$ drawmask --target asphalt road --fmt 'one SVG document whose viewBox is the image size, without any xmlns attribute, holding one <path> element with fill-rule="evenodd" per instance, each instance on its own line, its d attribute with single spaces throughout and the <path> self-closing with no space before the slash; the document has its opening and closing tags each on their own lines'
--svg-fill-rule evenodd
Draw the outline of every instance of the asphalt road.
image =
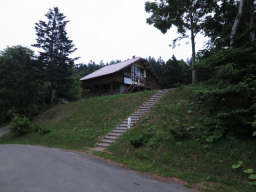
<svg viewBox="0 0 256 192">
<path fill-rule="evenodd" d="M 99 159 L 97 159 L 87 155 L 75 153 L 59 149 L 53 149 L 35 146 L 17 145 L 0 145 L 0 192 L 191 192 L 192 190 L 188 189 L 177 183 L 166 183 L 151 179 L 143 175 L 133 171 L 130 171 Z"/>
</svg>

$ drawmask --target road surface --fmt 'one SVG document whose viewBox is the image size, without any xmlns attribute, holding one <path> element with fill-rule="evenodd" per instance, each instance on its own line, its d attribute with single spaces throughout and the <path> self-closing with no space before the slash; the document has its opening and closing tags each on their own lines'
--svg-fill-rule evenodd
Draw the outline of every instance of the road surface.
<svg viewBox="0 0 256 192">
<path fill-rule="evenodd" d="M 55 149 L 36 146 L 20 145 L 0 145 L 0 191 L 3 192 L 191 192 L 192 190 L 188 189 L 177 183 L 166 183 L 148 178 L 146 176 L 136 172 L 128 170 L 104 161 L 90 156 L 67 151 L 59 149 Z"/>
</svg>

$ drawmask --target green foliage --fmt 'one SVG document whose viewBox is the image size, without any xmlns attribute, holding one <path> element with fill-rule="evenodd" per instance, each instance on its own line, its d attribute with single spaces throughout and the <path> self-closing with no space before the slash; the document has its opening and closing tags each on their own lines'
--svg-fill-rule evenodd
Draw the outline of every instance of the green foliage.
<svg viewBox="0 0 256 192">
<path fill-rule="evenodd" d="M 254 186 L 256 186 L 256 181 L 247 182 L 251 185 Z"/>
<path fill-rule="evenodd" d="M 252 169 L 247 169 L 243 171 L 243 172 L 247 174 L 251 174 L 255 171 Z"/>
<path fill-rule="evenodd" d="M 250 174 L 248 178 L 252 180 L 256 180 L 256 174 Z"/>
<path fill-rule="evenodd" d="M 209 43 L 209 47 L 214 47 L 221 48 L 229 46 L 230 42 L 230 35 L 231 29 L 237 13 L 238 8 L 237 5 L 236 1 L 232 0 L 222 0 L 221 3 L 216 3 L 212 8 L 212 14 L 207 15 L 204 22 L 202 24 L 202 31 L 203 29 L 205 35 L 210 38 Z"/>
<path fill-rule="evenodd" d="M 243 166 L 243 161 L 238 161 L 237 163 L 232 165 L 232 169 L 236 169 L 241 168 L 242 164 Z"/>
<path fill-rule="evenodd" d="M 67 104 L 59 104 L 46 111 L 34 119 L 34 127 L 31 133 L 24 135 L 21 137 L 16 137 L 10 133 L 0 138 L 0 143 L 30 144 L 64 148 L 84 150 L 89 147 L 93 147 L 102 137 L 121 123 L 124 119 L 141 105 L 145 100 L 150 98 L 155 91 L 146 91 L 132 94 L 126 94 L 107 96 L 96 97 L 87 99 L 82 99 L 75 102 L 70 102 Z"/>
<path fill-rule="evenodd" d="M 212 0 L 189 0 L 191 1 L 183 0 L 157 0 L 153 2 L 147 1 L 145 4 L 145 8 L 146 12 L 151 14 L 149 18 L 147 18 L 147 23 L 153 25 L 163 33 L 165 33 L 173 26 L 177 27 L 177 32 L 181 35 L 174 40 L 173 41 L 173 47 L 177 46 L 176 45 L 176 41 L 186 38 L 190 38 L 191 42 L 192 54 L 192 65 L 193 67 L 196 61 L 196 57 L 195 38 L 198 33 L 202 31 L 202 23 L 204 23 L 205 17 L 211 13 L 212 13 L 212 7 L 216 6 L 217 2 Z M 192 82 L 193 84 L 197 82 L 195 70 L 192 74 Z M 187 34 L 189 30 L 190 34 Z"/>
<path fill-rule="evenodd" d="M 147 23 L 152 24 L 164 33 L 173 25 L 178 28 L 178 32 L 182 34 L 182 37 L 186 37 L 186 30 L 192 30 L 195 34 L 201 30 L 200 25 L 202 21 L 204 16 L 211 11 L 211 8 L 214 2 L 210 0 L 206 1 L 207 0 L 200 0 L 196 1 L 194 0 L 190 1 L 180 0 L 168 0 L 166 1 L 158 0 L 154 2 L 145 2 L 145 8 L 146 12 L 153 14 L 147 19 Z"/>
<path fill-rule="evenodd" d="M 33 51 L 25 47 L 19 46 L 15 46 L 13 47 L 9 47 L 0 53 L 0 74 L 1 78 L 0 85 L 0 123 L 2 122 L 9 121 L 14 113 L 18 113 L 31 117 L 37 115 L 41 110 L 45 108 L 48 91 L 48 85 L 44 81 L 44 72 L 41 63 L 35 59 Z"/>
<path fill-rule="evenodd" d="M 154 149 L 158 148 L 160 143 L 164 141 L 168 138 L 170 137 L 166 136 L 165 132 L 161 131 L 157 131 L 157 127 L 153 126 L 147 126 L 149 127 L 145 127 L 144 131 L 142 133 L 130 138 L 130 142 L 133 147 L 136 148 L 148 146 L 149 147 L 152 149 Z"/>
<path fill-rule="evenodd" d="M 141 134 L 139 135 L 138 135 L 130 140 L 131 145 L 135 148 L 138 148 L 146 144 L 152 135 L 148 134 Z"/>
<path fill-rule="evenodd" d="M 46 73 L 46 80 L 49 84 L 50 98 L 51 103 L 55 102 L 58 98 L 62 98 L 73 99 L 71 94 L 77 94 L 75 90 L 71 90 L 74 86 L 73 72 L 74 62 L 77 58 L 71 58 L 68 56 L 76 50 L 73 44 L 72 40 L 67 37 L 66 26 L 69 21 L 65 20 L 66 17 L 61 13 L 57 7 L 54 8 L 49 10 L 46 15 L 47 21 L 40 21 L 36 23 L 35 27 L 37 38 L 37 43 L 32 46 L 34 46 L 41 49 L 39 59 L 44 65 L 44 69 Z"/>
<path fill-rule="evenodd" d="M 255 129 L 254 125 L 255 120 L 256 108 L 256 56 L 254 48 L 238 48 L 234 49 L 229 49 L 213 52 L 211 56 L 203 60 L 198 64 L 197 68 L 210 68 L 213 72 L 209 81 L 204 84 L 208 85 L 206 86 L 198 92 L 198 98 L 200 103 L 204 103 L 207 107 L 209 112 L 209 118 L 213 123 L 209 125 L 207 129 L 219 131 L 224 135 L 231 134 L 240 135 L 251 135 Z"/>
<path fill-rule="evenodd" d="M 13 133 L 14 131 L 14 134 L 19 135 L 17 136 L 22 135 L 23 135 L 32 131 L 33 129 L 33 125 L 31 121 L 25 116 L 22 117 L 22 116 L 16 114 L 11 121 L 11 129 Z"/>
<path fill-rule="evenodd" d="M 205 88 L 203 84 L 202 86 L 184 86 L 171 91 L 153 108 L 151 113 L 145 119 L 141 121 L 128 133 L 124 135 L 115 143 L 109 147 L 105 153 L 106 157 L 125 164 L 130 168 L 142 171 L 148 171 L 168 177 L 175 177 L 186 181 L 192 185 L 200 186 L 210 184 L 206 190 L 220 192 L 221 191 L 250 192 L 254 190 L 254 186 L 248 184 L 248 176 L 242 171 L 249 168 L 256 170 L 256 165 L 255 146 L 256 140 L 252 139 L 242 139 L 230 136 L 225 138 L 221 136 L 222 132 L 220 127 L 212 128 L 217 123 L 208 116 L 207 105 L 197 103 L 197 92 Z M 242 164 L 237 161 L 242 161 L 243 163 L 240 168 L 232 169 L 232 164 Z M 134 146 L 130 141 L 135 141 L 141 144 L 138 148 Z"/>
<path fill-rule="evenodd" d="M 190 81 L 191 77 L 189 69 L 189 66 L 182 60 L 177 60 L 175 56 L 174 56 L 166 62 L 164 61 L 160 58 L 157 60 L 151 57 L 148 58 L 148 61 L 152 66 L 155 73 L 158 78 L 161 88 L 168 88 L 175 87 L 179 86 L 183 84 L 188 84 Z"/>
<path fill-rule="evenodd" d="M 74 68 L 74 71 L 72 77 L 72 85 L 73 83 L 72 87 L 70 87 L 66 92 L 64 96 L 63 94 L 63 97 L 69 99 L 67 100 L 74 101 L 80 99 L 82 94 L 82 88 L 80 78 L 81 78 L 79 74 L 79 73 L 76 72 Z"/>
</svg>

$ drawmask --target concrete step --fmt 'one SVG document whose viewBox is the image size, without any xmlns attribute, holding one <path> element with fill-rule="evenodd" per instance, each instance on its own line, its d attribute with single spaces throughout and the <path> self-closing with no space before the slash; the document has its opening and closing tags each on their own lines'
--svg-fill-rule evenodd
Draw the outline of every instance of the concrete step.
<svg viewBox="0 0 256 192">
<path fill-rule="evenodd" d="M 156 104 L 145 104 L 140 107 L 141 108 L 146 108 L 150 109 Z"/>
<path fill-rule="evenodd" d="M 116 130 L 127 130 L 127 127 L 123 127 L 118 126 L 118 127 L 114 129 Z"/>
<path fill-rule="evenodd" d="M 127 127 L 127 122 L 123 122 L 117 127 Z M 133 123 L 130 125 L 134 125 L 134 123 Z"/>
<path fill-rule="evenodd" d="M 128 124 L 127 120 L 125 120 L 118 126 L 126 126 L 126 128 Z M 137 121 L 135 121 L 133 120 L 130 125 L 134 125 Z"/>
<path fill-rule="evenodd" d="M 122 128 L 127 128 L 127 124 L 121 124 L 117 127 Z"/>
<path fill-rule="evenodd" d="M 131 127 L 133 127 L 137 121 L 138 121 L 144 117 L 151 109 L 154 105 L 160 101 L 160 99 L 170 90 L 161 90 L 156 93 L 139 107 L 135 112 L 130 115 L 131 121 Z M 115 140 L 119 138 L 121 136 L 126 132 L 130 130 L 127 128 L 128 118 L 127 118 L 117 127 L 105 136 L 104 137 L 102 141 L 98 143 L 94 149 L 95 150 L 103 151 L 101 150 L 103 150 L 110 145 L 115 142 Z"/>
<path fill-rule="evenodd" d="M 158 101 L 148 101 L 146 102 L 144 103 L 146 104 L 154 104 Z"/>
<path fill-rule="evenodd" d="M 144 110 L 142 109 L 138 109 L 140 110 L 135 111 L 139 113 L 144 113 L 144 114 L 150 111 L 150 109 L 146 109 Z"/>
<path fill-rule="evenodd" d="M 150 106 L 142 106 L 137 109 L 146 110 L 150 110 L 152 106 L 148 107 Z"/>
<path fill-rule="evenodd" d="M 133 116 L 133 114 L 132 113 L 129 117 L 133 118 L 132 117 L 134 118 L 132 119 L 138 119 L 140 117 L 138 116 Z M 124 119 L 127 120 L 128 120 L 128 118 Z"/>
<path fill-rule="evenodd" d="M 97 151 L 102 151 L 106 148 L 105 147 L 101 147 L 100 146 L 92 148 L 92 150 Z"/>
<path fill-rule="evenodd" d="M 143 105 L 152 105 L 156 103 L 157 102 L 150 101 L 146 101 L 148 102 L 143 103 Z"/>
<path fill-rule="evenodd" d="M 105 148 L 111 145 L 110 143 L 100 143 L 102 142 L 99 143 L 95 146 L 100 147 L 101 147 Z"/>
<path fill-rule="evenodd" d="M 133 115 L 132 113 L 130 117 L 136 117 L 140 118 L 144 116 L 144 114 L 140 113 L 133 113 Z"/>
<path fill-rule="evenodd" d="M 111 132 L 106 135 L 108 136 L 114 136 L 118 137 L 122 136 L 123 133 L 115 133 Z"/>
<path fill-rule="evenodd" d="M 161 96 L 157 97 L 152 97 L 147 100 L 159 100 L 163 97 Z"/>
<path fill-rule="evenodd" d="M 103 138 L 106 139 L 115 140 L 119 138 L 119 136 L 108 136 L 108 135 Z"/>
<path fill-rule="evenodd" d="M 130 116 L 131 118 L 131 120 L 138 120 L 141 119 L 137 116 Z"/>
<path fill-rule="evenodd" d="M 141 119 L 141 117 L 135 116 L 131 116 L 132 121 L 133 120 L 137 120 L 136 121 Z"/>
<path fill-rule="evenodd" d="M 147 111 L 151 109 L 152 108 L 140 108 L 136 111 L 140 110 L 141 111 Z"/>
<path fill-rule="evenodd" d="M 160 100 L 148 100 L 147 103 L 155 103 L 159 101 Z"/>
<path fill-rule="evenodd" d="M 139 119 L 131 119 L 131 123 L 133 123 L 137 121 Z M 127 125 L 128 120 L 126 119 L 121 123 L 126 123 Z"/>
<path fill-rule="evenodd" d="M 122 125 L 128 125 L 128 121 L 126 120 L 124 120 L 120 125 L 124 126 Z M 134 125 L 138 120 L 132 120 L 130 125 Z"/>
<path fill-rule="evenodd" d="M 104 139 L 100 142 L 102 143 L 106 143 L 111 144 L 115 142 L 115 140 L 105 139 Z"/>
<path fill-rule="evenodd" d="M 165 94 L 163 93 L 158 93 L 154 95 L 150 98 L 159 98 L 163 96 Z"/>
<path fill-rule="evenodd" d="M 148 108 L 149 109 L 153 107 L 155 105 L 153 104 L 146 104 L 146 103 L 142 105 L 138 108 Z"/>
<path fill-rule="evenodd" d="M 125 130 L 118 130 L 114 129 L 113 131 L 112 129 L 112 133 L 124 133 L 129 129 Z"/>
<path fill-rule="evenodd" d="M 133 114 L 137 115 L 141 115 L 139 116 L 144 117 L 146 113 L 147 112 L 139 112 L 137 111 Z"/>
<path fill-rule="evenodd" d="M 148 101 L 152 100 L 153 101 L 157 101 L 161 99 L 161 97 L 151 97 Z"/>
</svg>

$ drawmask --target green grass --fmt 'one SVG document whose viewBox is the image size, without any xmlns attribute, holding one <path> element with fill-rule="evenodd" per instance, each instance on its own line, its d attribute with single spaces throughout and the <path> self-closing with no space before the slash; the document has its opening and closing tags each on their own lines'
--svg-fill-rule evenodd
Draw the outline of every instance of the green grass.
<svg viewBox="0 0 256 192">
<path fill-rule="evenodd" d="M 198 123 L 200 118 L 204 117 L 206 112 L 204 108 L 195 102 L 195 93 L 199 87 L 184 87 L 169 92 L 153 110 L 151 114 L 145 119 L 138 123 L 134 129 L 124 135 L 113 145 L 109 147 L 107 152 L 98 152 L 94 154 L 123 163 L 135 170 L 152 172 L 163 176 L 179 178 L 186 181 L 188 186 L 198 187 L 205 191 L 249 192 L 256 191 L 255 187 L 248 185 L 248 180 L 247 175 L 242 171 L 249 168 L 256 170 L 256 139 L 239 139 L 232 137 L 219 140 L 218 142 L 206 144 L 201 142 L 198 138 L 200 124 Z M 238 161 L 243 161 L 243 166 L 236 170 L 232 169 L 232 165 Z M 186 136 L 188 132 L 190 136 Z"/>
<path fill-rule="evenodd" d="M 114 128 L 140 105 L 155 92 L 150 91 L 147 91 L 138 93 L 98 97 L 82 100 L 68 104 L 61 104 L 49 110 L 38 117 L 35 121 L 35 123 L 44 129 L 49 129 L 50 133 L 41 136 L 39 133 L 31 133 L 23 136 L 17 137 L 10 133 L 0 138 L 0 144 L 7 144 L 11 143 L 18 144 L 23 144 L 42 145 L 52 147 L 58 147 L 62 148 L 83 150 L 93 146 L 101 137 Z"/>
<path fill-rule="evenodd" d="M 247 175 L 242 171 L 249 168 L 256 170 L 256 142 L 255 138 L 235 138 L 230 136 L 213 143 L 201 142 L 206 139 L 203 136 L 206 129 L 202 128 L 200 119 L 205 117 L 207 113 L 207 106 L 197 103 L 195 97 L 197 91 L 200 87 L 187 86 L 170 91 L 153 109 L 149 116 L 138 123 L 130 132 L 125 134 L 114 144 L 108 148 L 106 152 L 95 152 L 95 154 L 125 164 L 132 169 L 136 170 L 149 172 L 166 177 L 175 177 L 187 182 L 187 186 L 199 188 L 203 191 L 228 192 L 249 192 L 256 191 L 255 187 L 249 185 Z M 50 133 L 43 135 L 36 133 L 31 133 L 20 137 L 16 137 L 11 133 L 0 138 L 0 144 L 6 144 L 10 143 L 39 145 L 86 151 L 90 147 L 94 146 L 101 137 L 114 128 L 140 105 L 155 92 L 142 92 L 140 93 L 99 97 L 81 100 L 77 102 L 57 106 L 40 115 L 34 122 L 44 129 L 49 129 Z M 243 167 L 233 170 L 231 166 L 239 161 L 243 161 Z"/>
</svg>

